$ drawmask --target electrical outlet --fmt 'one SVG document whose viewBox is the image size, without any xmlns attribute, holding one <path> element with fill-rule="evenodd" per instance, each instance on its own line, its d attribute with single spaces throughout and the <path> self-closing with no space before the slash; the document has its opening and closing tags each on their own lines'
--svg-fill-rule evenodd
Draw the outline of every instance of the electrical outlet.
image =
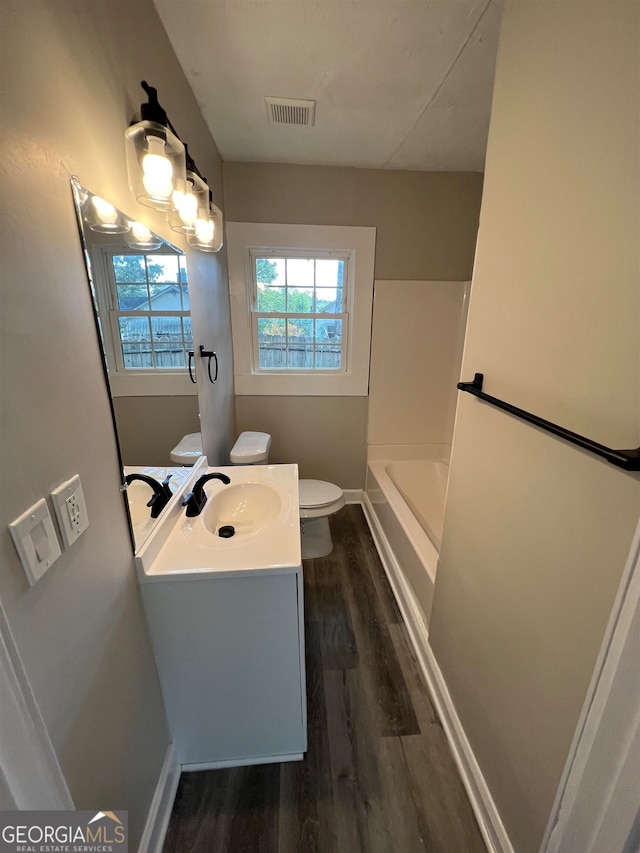
<svg viewBox="0 0 640 853">
<path fill-rule="evenodd" d="M 76 475 L 52 491 L 51 497 L 65 547 L 72 545 L 88 526 L 88 518 L 80 477 Z"/>
</svg>

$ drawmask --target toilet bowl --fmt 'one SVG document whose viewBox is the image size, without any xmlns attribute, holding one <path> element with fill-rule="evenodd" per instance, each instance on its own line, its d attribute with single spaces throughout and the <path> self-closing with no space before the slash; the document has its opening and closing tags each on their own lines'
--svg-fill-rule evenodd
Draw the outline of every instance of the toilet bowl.
<svg viewBox="0 0 640 853">
<path fill-rule="evenodd" d="M 193 466 L 203 454 L 202 436 L 200 432 L 186 434 L 172 450 L 170 454 L 170 459 L 172 464 L 182 466 Z"/>
<path fill-rule="evenodd" d="M 328 518 L 342 508 L 345 503 L 343 492 L 339 487 L 331 483 L 319 480 L 300 479 L 299 486 L 301 544 L 302 559 L 309 559 L 327 556 L 333 550 L 333 545 Z M 230 453 L 231 464 L 267 464 L 271 438 L 267 433 L 246 431 L 240 435 Z"/>
</svg>

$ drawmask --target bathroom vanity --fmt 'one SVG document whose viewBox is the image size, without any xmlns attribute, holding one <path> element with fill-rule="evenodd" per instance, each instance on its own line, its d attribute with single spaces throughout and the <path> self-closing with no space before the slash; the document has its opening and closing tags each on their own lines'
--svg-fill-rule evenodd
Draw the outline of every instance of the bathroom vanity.
<svg viewBox="0 0 640 853">
<path fill-rule="evenodd" d="M 230 476 L 228 486 L 216 479 L 206 483 L 207 502 L 198 517 L 187 518 L 183 507 L 176 504 L 153 532 L 135 559 L 177 761 L 187 770 L 301 759 L 306 749 L 306 701 L 304 655 L 303 592 L 298 510 L 297 465 L 207 468 Z M 232 527 L 235 534 L 225 539 L 217 531 Z"/>
</svg>

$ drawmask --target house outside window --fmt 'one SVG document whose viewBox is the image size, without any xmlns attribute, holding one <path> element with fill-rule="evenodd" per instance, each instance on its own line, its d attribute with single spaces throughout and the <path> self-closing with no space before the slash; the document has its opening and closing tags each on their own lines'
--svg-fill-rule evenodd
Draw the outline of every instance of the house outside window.
<svg viewBox="0 0 640 853">
<path fill-rule="evenodd" d="M 296 371 L 345 371 L 347 363 L 349 304 L 349 277 L 350 253 L 326 252 L 303 253 L 274 249 L 272 256 L 261 250 L 251 250 L 252 294 L 252 324 L 253 330 L 252 351 L 254 372 L 287 370 Z"/>
<path fill-rule="evenodd" d="M 228 222 L 227 229 L 236 394 L 275 395 L 336 395 L 365 396 L 368 392 L 369 355 L 375 242 L 375 228 L 330 226 L 279 225 Z"/>
</svg>

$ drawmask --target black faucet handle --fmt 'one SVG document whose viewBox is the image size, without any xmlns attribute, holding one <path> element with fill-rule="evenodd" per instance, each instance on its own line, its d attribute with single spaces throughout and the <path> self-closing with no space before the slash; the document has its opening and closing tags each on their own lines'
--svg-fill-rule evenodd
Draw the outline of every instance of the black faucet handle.
<svg viewBox="0 0 640 853">
<path fill-rule="evenodd" d="M 203 490 L 200 497 L 199 497 L 193 492 L 186 494 L 181 504 L 186 507 L 186 517 L 195 517 L 200 514 L 207 500 L 207 497 Z"/>
<path fill-rule="evenodd" d="M 155 492 L 146 506 L 151 508 L 151 518 L 153 519 L 158 518 L 160 514 L 169 501 L 168 497 L 163 493 Z"/>
<path fill-rule="evenodd" d="M 168 499 L 172 498 L 172 493 L 169 484 L 169 482 L 173 476 L 170 472 L 166 477 L 161 484 L 164 492 Z"/>
</svg>

